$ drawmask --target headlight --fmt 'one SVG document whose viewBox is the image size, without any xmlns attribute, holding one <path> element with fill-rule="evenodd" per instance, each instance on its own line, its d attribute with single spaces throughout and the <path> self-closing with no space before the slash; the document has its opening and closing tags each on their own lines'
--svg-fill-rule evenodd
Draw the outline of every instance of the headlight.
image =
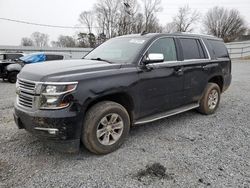
<svg viewBox="0 0 250 188">
<path fill-rule="evenodd" d="M 42 85 L 42 88 L 40 97 L 40 101 L 39 105 L 40 109 L 60 109 L 65 108 L 69 106 L 73 99 L 72 95 L 70 93 L 76 90 L 77 84 L 77 82 L 72 82 L 74 83 L 69 82 L 71 83 L 46 83 Z"/>
</svg>

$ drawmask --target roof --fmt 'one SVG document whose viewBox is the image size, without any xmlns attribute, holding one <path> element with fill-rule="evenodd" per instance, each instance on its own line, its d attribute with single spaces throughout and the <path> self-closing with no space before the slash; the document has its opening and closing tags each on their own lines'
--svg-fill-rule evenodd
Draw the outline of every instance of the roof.
<svg viewBox="0 0 250 188">
<path fill-rule="evenodd" d="M 138 34 L 133 34 L 120 36 L 117 38 L 130 37 L 136 37 L 141 38 L 139 37 L 148 38 L 152 38 L 160 36 L 179 36 L 192 37 L 196 37 L 210 39 L 219 40 L 223 40 L 221 39 L 211 35 L 199 34 L 195 33 L 183 32 L 177 32 L 175 33 L 154 33 Z"/>
</svg>

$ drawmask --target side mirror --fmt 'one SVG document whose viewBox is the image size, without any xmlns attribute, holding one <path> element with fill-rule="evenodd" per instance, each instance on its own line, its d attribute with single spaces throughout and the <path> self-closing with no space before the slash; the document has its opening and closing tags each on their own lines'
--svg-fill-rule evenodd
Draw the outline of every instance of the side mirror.
<svg viewBox="0 0 250 188">
<path fill-rule="evenodd" d="M 145 64 L 154 63 L 159 63 L 164 62 L 164 55 L 160 53 L 152 53 L 148 54 L 149 55 L 145 58 L 144 62 Z"/>
</svg>

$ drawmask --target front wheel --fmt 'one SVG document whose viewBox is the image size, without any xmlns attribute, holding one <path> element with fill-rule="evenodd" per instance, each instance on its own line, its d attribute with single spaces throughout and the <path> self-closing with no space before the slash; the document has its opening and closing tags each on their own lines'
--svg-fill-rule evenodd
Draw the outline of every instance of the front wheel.
<svg viewBox="0 0 250 188">
<path fill-rule="evenodd" d="M 17 79 L 17 76 L 18 72 L 14 71 L 13 72 L 9 72 L 8 75 L 8 81 L 11 83 L 16 83 Z"/>
<path fill-rule="evenodd" d="M 220 96 L 221 94 L 219 86 L 215 83 L 208 83 L 207 87 L 206 87 L 201 100 L 200 101 L 200 105 L 198 109 L 199 112 L 203 114 L 210 115 L 208 114 L 213 114 L 215 112 L 219 105 L 220 100 Z"/>
<path fill-rule="evenodd" d="M 83 143 L 87 149 L 94 153 L 99 154 L 106 154 L 112 152 L 120 147 L 125 140 L 129 132 L 130 126 L 130 120 L 129 115 L 125 108 L 121 105 L 117 103 L 110 101 L 105 101 L 98 103 L 93 106 L 87 111 L 83 126 L 82 139 Z"/>
</svg>

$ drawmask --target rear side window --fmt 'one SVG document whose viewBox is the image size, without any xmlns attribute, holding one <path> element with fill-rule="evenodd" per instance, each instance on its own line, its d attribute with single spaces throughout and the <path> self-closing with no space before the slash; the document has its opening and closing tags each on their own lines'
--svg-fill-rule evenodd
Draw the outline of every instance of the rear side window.
<svg viewBox="0 0 250 188">
<path fill-rule="evenodd" d="M 176 61 L 177 59 L 175 43 L 173 39 L 174 38 L 162 38 L 160 39 L 159 39 L 152 44 L 148 51 L 148 53 L 160 53 L 164 55 L 164 61 Z"/>
<path fill-rule="evenodd" d="M 63 56 L 61 55 L 46 55 L 46 61 L 58 60 L 62 60 L 63 58 Z"/>
<path fill-rule="evenodd" d="M 223 41 L 215 40 L 208 40 L 212 48 L 214 54 L 216 58 L 222 58 L 229 57 L 228 52 L 225 45 Z"/>
<path fill-rule="evenodd" d="M 186 38 L 180 38 L 180 42 L 183 50 L 183 54 L 184 60 L 195 59 L 205 59 L 206 57 L 203 49 L 199 40 L 198 39 Z"/>
</svg>

